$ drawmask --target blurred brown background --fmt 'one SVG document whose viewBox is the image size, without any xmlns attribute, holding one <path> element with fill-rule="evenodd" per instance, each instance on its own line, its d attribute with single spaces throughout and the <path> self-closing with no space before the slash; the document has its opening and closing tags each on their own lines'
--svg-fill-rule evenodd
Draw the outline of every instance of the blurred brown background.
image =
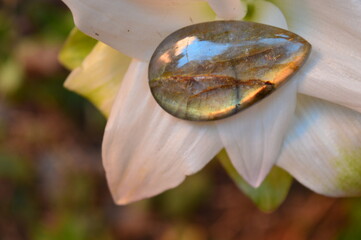
<svg viewBox="0 0 361 240">
<path fill-rule="evenodd" d="M 90 103 L 81 97 L 65 89 L 62 85 L 68 73 L 57 61 L 57 55 L 67 35 L 73 27 L 72 15 L 60 0 L 1 0 L 0 5 L 0 240 L 39 239 L 43 240 L 120 239 L 200 240 L 263 239 L 287 240 L 316 239 L 361 239 L 361 199 L 337 199 L 327 198 L 313 193 L 296 183 L 292 186 L 289 196 L 279 209 L 272 213 L 263 213 L 237 188 L 218 163 L 214 162 L 198 174 L 189 178 L 179 187 L 152 199 L 121 207 L 114 205 L 107 187 L 100 154 L 102 135 L 106 120 Z"/>
</svg>

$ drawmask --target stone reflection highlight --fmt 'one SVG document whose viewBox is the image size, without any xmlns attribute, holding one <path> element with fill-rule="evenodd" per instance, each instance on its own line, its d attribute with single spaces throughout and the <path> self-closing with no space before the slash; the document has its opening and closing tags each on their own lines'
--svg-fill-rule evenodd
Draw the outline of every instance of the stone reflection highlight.
<svg viewBox="0 0 361 240">
<path fill-rule="evenodd" d="M 173 33 L 162 42 L 155 51 L 149 64 L 149 83 L 153 96 L 163 109 L 174 116 L 182 119 L 199 121 L 216 120 L 231 116 L 256 103 L 273 92 L 287 81 L 302 65 L 310 53 L 311 45 L 301 37 L 291 32 L 278 28 L 257 23 L 237 21 L 215 21 L 188 26 Z"/>
</svg>

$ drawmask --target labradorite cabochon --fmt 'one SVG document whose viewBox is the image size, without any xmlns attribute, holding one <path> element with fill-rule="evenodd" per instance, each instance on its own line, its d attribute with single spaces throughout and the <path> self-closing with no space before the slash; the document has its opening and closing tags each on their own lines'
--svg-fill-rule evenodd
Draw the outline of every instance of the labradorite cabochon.
<svg viewBox="0 0 361 240">
<path fill-rule="evenodd" d="M 233 115 L 254 104 L 269 95 L 286 82 L 302 65 L 310 53 L 311 45 L 303 38 L 289 31 L 267 25 L 257 23 L 240 21 L 214 21 L 187 26 L 173 33 L 163 40 L 154 52 L 149 65 L 149 85 L 154 98 L 163 109 L 175 117 L 188 120 L 202 121 L 222 119 Z"/>
</svg>

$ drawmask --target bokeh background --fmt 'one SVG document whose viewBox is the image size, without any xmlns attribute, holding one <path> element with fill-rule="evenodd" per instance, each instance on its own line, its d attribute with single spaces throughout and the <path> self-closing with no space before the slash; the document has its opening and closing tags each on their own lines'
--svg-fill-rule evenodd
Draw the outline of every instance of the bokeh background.
<svg viewBox="0 0 361 240">
<path fill-rule="evenodd" d="M 74 26 L 70 12 L 60 0 L 0 0 L 0 240 L 80 240 L 105 239 L 144 240 L 149 239 L 172 240 L 194 240 L 273 239 L 278 240 L 327 239 L 361 239 L 361 199 L 335 199 L 318 195 L 294 182 L 284 203 L 272 213 L 263 213 L 238 189 L 216 160 L 198 174 L 190 177 L 179 187 L 154 198 L 125 206 L 116 206 L 113 202 L 107 186 L 100 153 L 102 136 L 106 121 L 99 111 L 86 100 L 64 88 L 63 83 L 69 72 L 58 63 L 58 54 L 68 34 Z"/>
</svg>

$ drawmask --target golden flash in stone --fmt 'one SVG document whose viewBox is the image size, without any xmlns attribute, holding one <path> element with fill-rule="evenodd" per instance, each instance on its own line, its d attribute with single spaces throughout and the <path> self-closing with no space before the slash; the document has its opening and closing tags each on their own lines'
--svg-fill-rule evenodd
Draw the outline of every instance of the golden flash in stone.
<svg viewBox="0 0 361 240">
<path fill-rule="evenodd" d="M 289 31 L 267 25 L 250 22 L 236 21 L 214 21 L 187 26 L 169 35 L 156 49 L 149 64 L 149 85 L 154 98 L 163 109 L 175 117 L 188 120 L 202 121 L 222 119 L 233 115 L 254 104 L 269 95 L 286 82 L 302 65 L 310 53 L 311 45 L 303 38 Z"/>
</svg>

